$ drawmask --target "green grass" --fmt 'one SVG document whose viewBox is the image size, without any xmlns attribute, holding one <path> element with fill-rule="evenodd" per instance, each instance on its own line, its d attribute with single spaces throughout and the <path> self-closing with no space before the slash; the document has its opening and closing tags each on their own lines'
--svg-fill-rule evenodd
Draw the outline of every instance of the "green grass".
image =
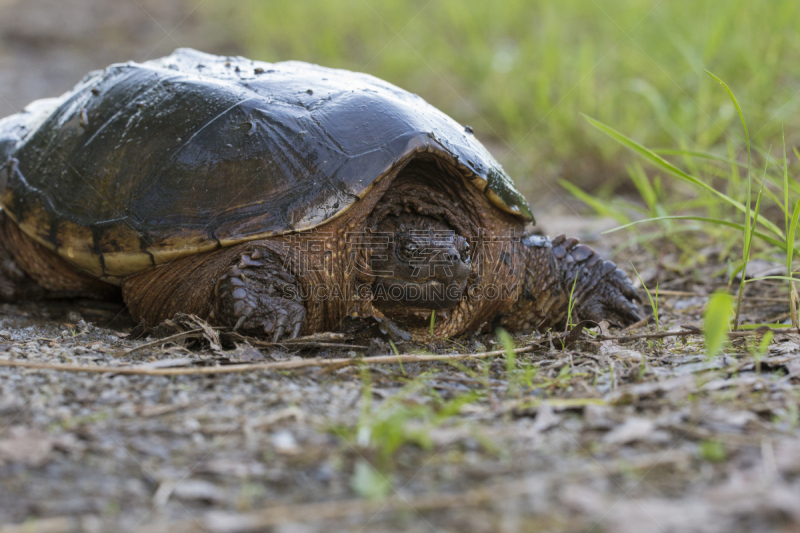
<svg viewBox="0 0 800 533">
<path fill-rule="evenodd" d="M 717 463 L 726 461 L 727 455 L 724 442 L 713 440 L 703 440 L 700 445 L 700 456 L 704 459 L 710 462 L 715 462 Z"/>
<path fill-rule="evenodd" d="M 441 397 L 429 385 L 430 374 L 424 373 L 408 380 L 407 384 L 391 397 L 377 405 L 373 405 L 373 385 L 369 368 L 361 368 L 362 387 L 361 412 L 358 420 L 353 427 L 344 426 L 333 428 L 334 434 L 346 442 L 349 449 L 356 451 L 358 455 L 350 481 L 351 488 L 363 498 L 381 500 L 393 492 L 393 472 L 396 467 L 396 457 L 403 448 L 414 447 L 428 451 L 434 447 L 431 431 L 448 424 L 457 424 L 461 427 L 466 427 L 457 416 L 464 405 L 477 401 L 483 394 L 475 392 L 461 394 L 446 400 Z M 494 445 L 487 439 L 483 444 L 488 451 Z"/>
<path fill-rule="evenodd" d="M 727 341 L 731 317 L 733 313 L 733 301 L 729 294 L 722 292 L 715 292 L 710 298 L 705 310 L 703 330 L 705 335 L 706 357 L 710 359 L 717 355 Z"/>
<path fill-rule="evenodd" d="M 658 284 L 656 284 L 655 291 L 655 297 L 653 296 L 638 272 L 632 264 L 631 266 L 634 271 L 642 286 L 645 291 L 651 306 L 652 311 L 656 329 L 656 333 L 660 332 L 660 328 L 658 306 Z"/>
<path fill-rule="evenodd" d="M 742 108 L 747 110 L 755 146 L 776 138 L 785 123 L 789 147 L 800 143 L 800 99 L 795 98 L 800 79 L 800 31 L 800 4 L 790 1 L 749 2 L 745 0 L 622 0 L 557 0 L 490 2 L 475 0 L 402 0 L 276 1 L 241 0 L 235 3 L 207 0 L 198 10 L 220 27 L 223 50 L 269 61 L 296 59 L 373 74 L 415 92 L 463 123 L 470 124 L 510 171 L 524 192 L 533 193 L 545 178 L 562 177 L 583 187 L 621 184 L 629 156 L 615 143 L 600 141 L 580 117 L 581 112 L 625 132 L 646 146 L 665 146 L 727 154 L 729 141 L 736 150 L 745 144 L 741 134 L 730 129 L 738 119 L 736 109 L 704 70 L 709 69 L 735 89 Z"/>
<path fill-rule="evenodd" d="M 766 354 L 767 355 L 769 347 L 774 335 L 772 331 L 767 331 L 760 339 L 756 338 L 752 339 L 758 343 L 754 342 L 750 350 L 751 355 L 756 365 L 756 371 L 758 375 L 761 375 L 761 362 Z"/>
<path fill-rule="evenodd" d="M 372 400 L 373 390 L 369 368 L 363 368 L 361 372 L 362 382 L 362 393 L 361 414 L 355 426 L 335 429 L 337 434 L 353 445 L 373 455 L 376 467 L 380 472 L 388 471 L 392 465 L 396 453 L 404 446 L 415 446 L 422 449 L 430 449 L 433 445 L 430 435 L 431 431 L 453 420 L 463 405 L 476 401 L 480 395 L 476 393 L 466 393 L 445 401 L 428 386 L 428 374 L 422 374 L 412 379 L 399 391 L 388 399 L 375 407 Z M 362 472 L 363 480 L 369 480 L 368 476 Z M 426 401 L 419 401 L 424 397 Z"/>
<path fill-rule="evenodd" d="M 637 235 L 629 241 L 648 246 L 656 253 L 650 242 L 660 237 L 667 237 L 697 262 L 705 260 L 688 245 L 683 233 L 701 230 L 711 235 L 712 240 L 696 240 L 698 246 L 711 242 L 726 243 L 718 260 L 727 261 L 728 290 L 739 275 L 738 297 L 734 311 L 732 328 L 737 330 L 746 285 L 768 279 L 788 281 L 792 323 L 797 324 L 797 299 L 794 255 L 797 250 L 796 231 L 800 214 L 800 191 L 796 180 L 790 178 L 790 165 L 785 146 L 785 137 L 781 131 L 782 157 L 776 157 L 770 149 L 757 149 L 755 158 L 763 168 L 758 192 L 754 195 L 753 170 L 755 164 L 747 122 L 737 97 L 726 83 L 709 72 L 710 76 L 723 87 L 740 119 L 746 152 L 742 154 L 729 153 L 730 157 L 689 149 L 653 150 L 610 126 L 590 117 L 585 117 L 591 125 L 648 163 L 654 175 L 653 180 L 637 164 L 629 168 L 631 178 L 642 200 L 621 200 L 612 204 L 583 193 L 576 193 L 571 185 L 564 187 L 604 216 L 612 213 L 623 225 L 611 231 L 627 228 Z M 759 256 L 769 260 L 778 259 L 785 254 L 786 275 L 747 279 L 747 266 L 751 259 Z M 638 225 L 661 223 L 662 233 L 640 233 Z M 719 296 L 709 301 L 706 327 L 715 305 L 720 309 L 724 307 Z M 664 194 L 660 185 L 662 176 L 676 185 L 671 194 Z M 722 347 L 711 341 L 714 333 L 706 331 L 709 356 Z M 762 207 L 772 213 L 768 216 L 763 212 Z M 746 179 L 742 179 L 741 171 L 746 172 Z M 682 162 L 669 160 L 682 157 Z"/>
</svg>

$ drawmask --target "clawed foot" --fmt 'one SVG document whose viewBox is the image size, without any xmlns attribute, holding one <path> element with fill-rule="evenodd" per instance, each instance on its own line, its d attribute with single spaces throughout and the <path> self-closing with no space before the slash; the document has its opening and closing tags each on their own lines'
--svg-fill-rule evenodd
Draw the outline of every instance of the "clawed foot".
<svg viewBox="0 0 800 533">
<path fill-rule="evenodd" d="M 598 322 L 605 319 L 611 323 L 626 326 L 642 320 L 636 302 L 641 300 L 626 274 L 617 268 L 613 262 L 603 261 L 603 269 L 613 269 L 613 271 L 607 274 L 594 291 L 577 308 L 578 315 L 582 318 Z"/>
<path fill-rule="evenodd" d="M 257 249 L 243 254 L 238 263 L 228 268 L 224 275 L 218 279 L 215 288 L 215 303 L 214 318 L 238 330 L 260 336 L 271 337 L 273 342 L 277 342 L 286 335 L 290 338 L 296 338 L 300 333 L 305 321 L 305 306 L 291 298 L 299 295 L 294 277 L 282 267 L 280 260 L 270 252 Z"/>
<path fill-rule="evenodd" d="M 598 322 L 604 320 L 624 326 L 637 322 L 641 319 L 637 303 L 641 300 L 626 273 L 617 268 L 616 264 L 610 261 L 603 261 L 592 248 L 582 244 L 576 239 L 559 235 L 552 241 L 553 251 L 561 269 L 564 288 L 575 303 L 575 311 L 581 319 Z"/>
</svg>

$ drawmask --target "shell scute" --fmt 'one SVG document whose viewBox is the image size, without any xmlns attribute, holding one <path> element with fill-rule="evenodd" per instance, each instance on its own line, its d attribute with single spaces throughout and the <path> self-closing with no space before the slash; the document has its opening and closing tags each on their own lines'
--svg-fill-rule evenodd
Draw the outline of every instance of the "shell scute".
<svg viewBox="0 0 800 533">
<path fill-rule="evenodd" d="M 417 96 L 371 76 L 292 61 L 274 64 L 215 56 L 181 48 L 168 57 L 142 63 L 119 64 L 88 74 L 73 90 L 59 98 L 34 103 L 22 113 L 0 120 L 0 202 L 26 233 L 83 270 L 112 281 L 158 263 L 251 239 L 313 228 L 345 212 L 398 163 L 424 151 L 448 159 L 499 208 L 532 221 L 530 209 L 505 172 L 471 133 Z"/>
</svg>

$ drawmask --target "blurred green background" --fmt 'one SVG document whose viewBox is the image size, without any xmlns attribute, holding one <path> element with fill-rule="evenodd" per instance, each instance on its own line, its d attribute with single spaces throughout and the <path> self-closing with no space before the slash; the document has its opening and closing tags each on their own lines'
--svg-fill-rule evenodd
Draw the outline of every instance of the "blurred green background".
<svg viewBox="0 0 800 533">
<path fill-rule="evenodd" d="M 365 0 L 313 1 L 206 0 L 201 9 L 225 28 L 232 49 L 255 58 L 271 61 L 293 58 L 372 74 L 419 94 L 460 122 L 471 125 L 480 139 L 498 156 L 530 198 L 540 196 L 560 176 L 584 187 L 613 189 L 628 181 L 624 168 L 630 156 L 618 145 L 606 139 L 583 120 L 581 113 L 597 118 L 649 146 L 714 150 L 727 154 L 727 143 L 742 147 L 743 136 L 736 112 L 723 88 L 704 72 L 706 68 L 727 82 L 735 92 L 746 115 L 756 144 L 780 146 L 781 126 L 785 126 L 789 146 L 799 142 L 800 102 L 800 3 L 795 0 L 555 0 L 488 2 L 476 0 L 369 1 Z"/>
<path fill-rule="evenodd" d="M 555 181 L 560 177 L 605 196 L 624 189 L 629 182 L 626 167 L 633 156 L 585 123 L 581 113 L 597 118 L 652 148 L 665 147 L 742 153 L 742 133 L 734 108 L 724 90 L 703 71 L 708 69 L 726 81 L 738 96 L 757 146 L 779 148 L 781 126 L 785 126 L 788 146 L 800 144 L 800 32 L 800 1 L 787 0 L 553 0 L 488 2 L 476 0 L 75 0 L 0 0 L 0 115 L 10 114 L 34 98 L 57 95 L 73 86 L 88 70 L 119 61 L 141 61 L 168 54 L 181 45 L 222 54 L 239 54 L 266 61 L 296 59 L 372 74 L 415 92 L 462 123 L 472 125 L 477 135 L 504 165 L 534 204 L 550 196 L 570 197 Z"/>
</svg>

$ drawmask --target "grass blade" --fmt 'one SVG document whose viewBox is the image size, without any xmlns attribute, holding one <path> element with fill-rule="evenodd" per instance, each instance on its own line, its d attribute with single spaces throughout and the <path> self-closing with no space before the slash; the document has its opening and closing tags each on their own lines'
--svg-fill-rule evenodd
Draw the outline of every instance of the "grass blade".
<svg viewBox="0 0 800 533">
<path fill-rule="evenodd" d="M 609 207 L 608 203 L 600 200 L 592 196 L 573 184 L 563 179 L 558 181 L 560 185 L 574 196 L 588 205 L 595 210 L 598 214 L 612 218 L 621 224 L 626 224 L 631 220 L 619 210 Z"/>
<path fill-rule="evenodd" d="M 789 189 L 788 166 L 788 161 L 786 153 L 785 134 L 782 127 L 783 162 L 783 180 L 784 202 L 785 226 L 785 233 L 788 237 L 789 231 Z"/>
<path fill-rule="evenodd" d="M 729 329 L 729 324 L 733 309 L 733 299 L 729 294 L 722 292 L 715 292 L 710 296 L 704 315 L 704 329 L 707 358 L 710 359 L 717 355 L 725 343 Z"/>
<path fill-rule="evenodd" d="M 765 184 L 767 170 L 769 162 L 767 161 L 765 165 L 760 191 L 759 191 L 754 212 L 754 216 L 751 228 L 749 216 L 746 216 L 746 223 L 744 232 L 745 242 L 743 253 L 743 263 L 737 301 L 736 311 L 733 328 L 735 332 L 738 328 L 740 311 L 744 295 L 746 272 L 751 253 L 752 242 L 756 224 L 759 216 L 760 206 Z M 748 206 L 750 202 L 750 176 L 748 173 Z"/>
<path fill-rule="evenodd" d="M 645 290 L 650 303 L 653 310 L 653 314 L 656 327 L 656 333 L 660 332 L 659 322 L 658 305 L 658 284 L 656 284 L 656 295 L 655 299 L 654 299 L 642 278 L 633 264 L 631 262 L 631 267 L 632 267 L 637 277 Z"/>
<path fill-rule="evenodd" d="M 721 219 L 707 217 L 687 215 L 675 215 L 673 216 L 666 216 L 650 218 L 636 221 L 604 231 L 602 234 L 611 233 L 638 224 L 657 221 L 668 220 L 691 220 L 709 223 L 732 228 L 742 231 L 746 228 L 742 224 Z M 785 251 L 788 246 L 785 241 L 759 231 L 755 230 L 753 235 Z M 795 249 L 796 252 L 800 253 L 800 249 Z M 800 212 L 796 213 L 800 216 Z M 800 199 L 797 203 L 800 204 Z"/>
<path fill-rule="evenodd" d="M 749 172 L 751 161 L 751 149 L 748 130 L 744 116 L 738 101 L 733 93 L 726 83 L 706 69 L 705 72 L 722 85 L 728 94 L 739 115 L 740 120 L 743 126 L 745 135 L 748 157 L 748 172 Z"/>
<path fill-rule="evenodd" d="M 743 204 L 709 185 L 679 169 L 654 152 L 614 129 L 584 114 L 587 121 L 596 128 L 649 161 L 662 170 L 678 178 L 717 196 L 741 212 L 750 214 L 750 209 Z M 784 238 L 783 232 L 774 224 L 764 219 L 760 219 L 760 223 L 766 228 L 780 237 Z"/>
<path fill-rule="evenodd" d="M 800 196 L 795 204 L 791 217 L 791 223 L 789 220 L 789 186 L 790 182 L 788 176 L 788 159 L 786 153 L 786 149 L 785 136 L 782 129 L 783 151 L 784 159 L 783 163 L 784 169 L 784 189 L 787 245 L 786 252 L 786 260 L 787 276 L 791 277 L 794 251 L 795 236 L 798 219 L 800 216 Z M 800 320 L 798 320 L 798 304 L 800 298 L 794 281 L 790 281 L 790 313 L 793 327 L 800 332 Z M 794 148 L 795 155 L 799 155 L 796 148 Z"/>
<path fill-rule="evenodd" d="M 765 280 L 780 280 L 793 281 L 795 282 L 800 281 L 800 278 L 788 276 L 775 275 L 773 276 L 765 276 L 752 278 L 746 282 L 751 282 Z"/>
<path fill-rule="evenodd" d="M 658 199 L 657 194 L 642 166 L 638 162 L 628 167 L 628 174 L 636 187 L 640 195 L 649 209 L 651 214 L 658 215 Z"/>
<path fill-rule="evenodd" d="M 690 157 L 702 159 L 706 159 L 739 166 L 744 167 L 745 163 L 740 163 L 736 161 L 731 161 L 730 158 L 707 152 L 689 150 L 675 149 L 662 148 L 660 149 L 652 149 L 651 151 L 659 155 L 668 156 L 677 156 Z"/>
<path fill-rule="evenodd" d="M 796 201 L 792 214 L 791 222 L 787 236 L 785 251 L 787 252 L 787 270 L 790 271 L 792 270 L 793 255 L 795 250 L 793 245 L 795 241 L 796 231 L 798 223 L 798 219 L 800 219 L 800 198 Z"/>
</svg>

